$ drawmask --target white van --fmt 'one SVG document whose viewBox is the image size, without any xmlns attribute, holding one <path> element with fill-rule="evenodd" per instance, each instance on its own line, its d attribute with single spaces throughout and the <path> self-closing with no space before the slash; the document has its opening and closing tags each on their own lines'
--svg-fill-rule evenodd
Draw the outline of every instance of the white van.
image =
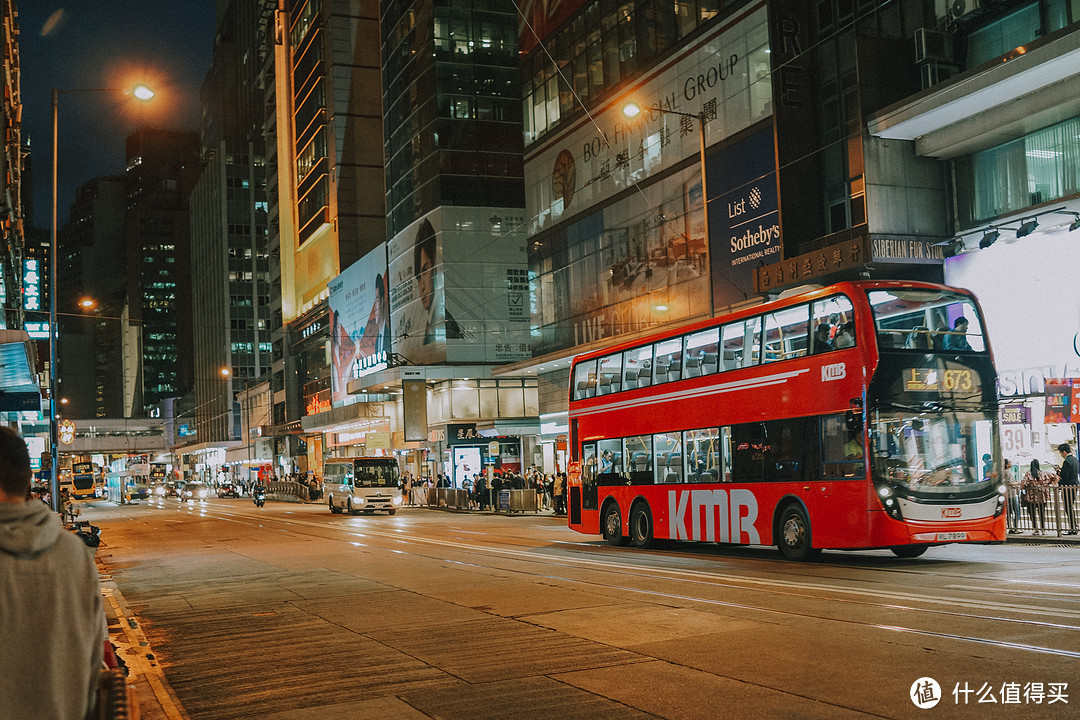
<svg viewBox="0 0 1080 720">
<path fill-rule="evenodd" d="M 370 514 L 377 510 L 384 510 L 392 516 L 402 504 L 402 495 L 399 486 L 400 473 L 396 459 L 391 457 L 327 458 L 324 463 L 322 489 L 331 513 L 346 511 L 353 515 L 360 513 Z"/>
</svg>

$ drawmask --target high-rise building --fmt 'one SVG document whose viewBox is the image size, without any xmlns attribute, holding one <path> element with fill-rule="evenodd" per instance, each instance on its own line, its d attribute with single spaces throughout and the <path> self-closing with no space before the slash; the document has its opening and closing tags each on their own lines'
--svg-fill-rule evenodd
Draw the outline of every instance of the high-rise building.
<svg viewBox="0 0 1080 720">
<path fill-rule="evenodd" d="M 198 167 L 198 133 L 142 127 L 126 139 L 128 198 L 125 223 L 125 239 L 127 251 L 127 285 L 130 320 L 141 327 L 142 357 L 142 408 L 152 408 L 165 398 L 179 396 L 191 391 L 193 384 L 193 358 L 191 260 L 189 201 Z"/>
<path fill-rule="evenodd" d="M 263 122 L 267 148 L 267 193 L 270 252 L 276 266 L 272 273 L 273 416 L 278 434 L 295 438 L 279 444 L 276 463 L 297 462 L 297 469 L 307 470 L 299 453 L 301 421 L 310 407 L 330 404 L 331 385 L 329 355 L 330 320 L 327 301 L 330 281 L 366 253 L 380 247 L 385 240 L 385 199 L 383 171 L 378 20 L 373 4 L 352 0 L 331 3 L 320 0 L 264 0 L 261 4 L 262 86 L 266 95 Z M 318 445 L 309 455 L 318 456 Z"/>
<path fill-rule="evenodd" d="M 60 231 L 57 282 L 58 328 L 62 340 L 58 345 L 58 365 L 63 368 L 61 389 L 66 416 L 80 418 L 118 418 L 142 415 L 140 384 L 141 353 L 138 349 L 138 327 L 124 321 L 128 298 L 125 273 L 125 207 L 128 195 L 126 178 L 122 176 L 94 178 L 78 188 L 68 221 Z"/>
<path fill-rule="evenodd" d="M 202 87 L 201 171 L 192 195 L 193 298 L 195 351 L 194 363 L 196 443 L 202 445 L 237 439 L 233 398 L 271 369 L 270 264 L 268 246 L 266 167 L 263 133 L 263 94 L 259 87 L 258 0 L 231 0 L 218 5 L 218 27 L 211 64 Z M 271 424 L 265 417 L 258 424 Z"/>
</svg>

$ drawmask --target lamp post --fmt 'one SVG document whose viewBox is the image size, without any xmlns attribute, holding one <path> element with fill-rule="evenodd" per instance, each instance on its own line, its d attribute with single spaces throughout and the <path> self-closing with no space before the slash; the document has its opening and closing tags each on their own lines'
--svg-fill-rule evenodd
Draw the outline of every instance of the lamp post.
<svg viewBox="0 0 1080 720">
<path fill-rule="evenodd" d="M 49 408 L 50 448 L 52 459 L 52 468 L 50 480 L 50 490 L 53 510 L 60 511 L 58 439 L 58 422 L 56 404 L 57 382 L 57 257 L 59 253 L 57 229 L 58 201 L 58 99 L 60 94 L 83 92 L 106 93 L 124 92 L 114 88 L 59 90 L 55 86 L 52 90 L 51 105 L 52 154 L 51 163 L 51 219 L 49 273 Z M 154 94 L 148 87 L 139 84 L 130 93 L 139 100 L 146 101 L 152 98 Z"/>
<path fill-rule="evenodd" d="M 708 118 L 704 110 L 697 114 L 688 113 L 654 106 L 649 111 L 697 119 L 699 129 L 699 150 L 703 204 L 704 227 L 706 247 L 708 247 L 709 232 L 708 209 L 707 205 L 708 201 L 706 163 L 706 147 L 705 128 Z M 635 102 L 628 102 L 622 109 L 624 116 L 631 118 L 635 117 L 642 112 L 642 108 Z"/>
</svg>

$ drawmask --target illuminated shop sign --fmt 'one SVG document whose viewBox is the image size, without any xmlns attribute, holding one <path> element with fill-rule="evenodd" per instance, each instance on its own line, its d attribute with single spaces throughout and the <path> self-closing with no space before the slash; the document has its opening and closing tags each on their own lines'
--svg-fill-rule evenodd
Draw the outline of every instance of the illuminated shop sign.
<svg viewBox="0 0 1080 720">
<path fill-rule="evenodd" d="M 24 310 L 31 310 L 29 311 L 41 310 L 41 278 L 39 272 L 39 261 L 34 258 L 29 258 L 24 260 L 23 265 L 23 282 Z"/>
</svg>

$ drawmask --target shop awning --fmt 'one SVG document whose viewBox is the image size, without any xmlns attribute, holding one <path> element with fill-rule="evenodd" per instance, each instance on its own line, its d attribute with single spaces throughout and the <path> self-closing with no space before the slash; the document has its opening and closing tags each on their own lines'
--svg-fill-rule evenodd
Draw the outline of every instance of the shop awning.
<svg viewBox="0 0 1080 720">
<path fill-rule="evenodd" d="M 40 412 L 42 408 L 41 392 L 32 368 L 30 338 L 27 332 L 20 330 L 0 329 L 0 411 L 7 412 L 27 411 Z"/>
</svg>

